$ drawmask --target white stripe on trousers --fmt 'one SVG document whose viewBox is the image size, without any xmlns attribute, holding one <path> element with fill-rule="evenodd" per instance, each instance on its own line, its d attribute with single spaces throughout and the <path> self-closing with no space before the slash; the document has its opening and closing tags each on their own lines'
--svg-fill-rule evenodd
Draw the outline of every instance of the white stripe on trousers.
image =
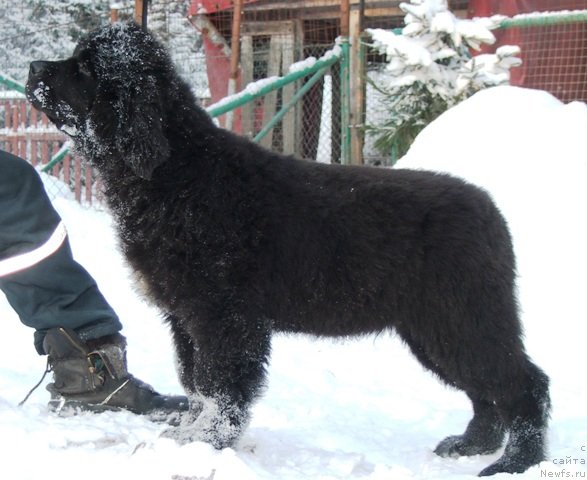
<svg viewBox="0 0 587 480">
<path fill-rule="evenodd" d="M 1 260 L 0 261 L 0 277 L 6 276 L 31 267 L 39 263 L 50 256 L 58 250 L 63 243 L 67 235 L 67 231 L 63 222 L 60 222 L 50 237 L 45 243 L 34 250 Z"/>
</svg>

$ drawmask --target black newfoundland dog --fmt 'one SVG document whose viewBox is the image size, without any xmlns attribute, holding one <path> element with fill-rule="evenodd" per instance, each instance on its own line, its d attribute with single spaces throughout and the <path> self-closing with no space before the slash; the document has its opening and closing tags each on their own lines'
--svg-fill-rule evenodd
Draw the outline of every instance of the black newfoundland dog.
<svg viewBox="0 0 587 480">
<path fill-rule="evenodd" d="M 421 171 L 326 165 L 279 155 L 215 126 L 176 73 L 165 49 L 151 34 L 132 24 L 116 24 L 95 31 L 81 41 L 71 58 L 56 62 L 36 61 L 31 64 L 27 93 L 29 100 L 74 140 L 76 149 L 98 169 L 104 181 L 106 197 L 118 225 L 123 252 L 147 289 L 149 298 L 164 312 L 172 331 L 180 367 L 179 374 L 192 403 L 191 412 L 173 432 L 180 441 L 204 440 L 219 448 L 234 444 L 247 424 L 250 407 L 263 388 L 273 332 L 302 332 L 320 336 L 344 337 L 394 330 L 406 343 L 419 361 L 446 383 L 467 392 L 475 413 L 464 434 L 445 438 L 434 451 L 442 456 L 487 454 L 498 450 L 509 435 L 503 456 L 480 473 L 521 472 L 544 459 L 545 432 L 549 408 L 548 377 L 525 354 L 515 295 L 514 255 L 506 223 L 488 195 L 480 189 L 450 176 Z"/>
</svg>

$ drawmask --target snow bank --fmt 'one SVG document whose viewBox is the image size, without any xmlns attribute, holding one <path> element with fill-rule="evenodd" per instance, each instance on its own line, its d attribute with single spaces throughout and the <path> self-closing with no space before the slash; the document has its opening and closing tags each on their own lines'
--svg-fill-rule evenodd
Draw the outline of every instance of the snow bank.
<svg viewBox="0 0 587 480">
<path fill-rule="evenodd" d="M 565 356 L 580 362 L 578 356 L 583 339 L 573 333 L 587 317 L 587 306 L 583 301 L 584 273 L 587 269 L 587 223 L 580 205 L 587 205 L 587 154 L 587 106 L 580 101 L 565 105 L 546 92 L 512 87 L 498 87 L 477 93 L 467 101 L 451 109 L 422 131 L 409 152 L 397 165 L 405 167 L 420 167 L 451 172 L 486 188 L 492 194 L 511 225 L 519 266 L 521 303 L 528 333 L 546 328 L 545 335 L 537 340 L 531 335 L 529 343 L 543 346 L 534 352 L 548 363 L 554 360 L 547 350 L 558 343 L 572 345 L 579 350 L 566 352 Z"/>
</svg>

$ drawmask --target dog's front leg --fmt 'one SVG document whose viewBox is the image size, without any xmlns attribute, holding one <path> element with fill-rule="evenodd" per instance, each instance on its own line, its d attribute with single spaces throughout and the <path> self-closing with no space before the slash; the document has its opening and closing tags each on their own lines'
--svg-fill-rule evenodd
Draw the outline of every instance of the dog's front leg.
<svg viewBox="0 0 587 480">
<path fill-rule="evenodd" d="M 214 322 L 207 323 L 209 328 L 199 327 L 196 335 L 192 338 L 194 346 L 193 359 L 193 376 L 194 382 L 190 389 L 190 414 L 183 417 L 181 425 L 166 432 L 165 436 L 173 437 L 181 443 L 187 443 L 193 441 L 204 441 L 219 449 L 231 446 L 238 439 L 248 423 L 250 406 L 260 392 L 265 376 L 265 370 L 270 350 L 270 333 L 269 322 L 262 320 L 251 320 L 241 315 L 232 314 Z"/>
</svg>

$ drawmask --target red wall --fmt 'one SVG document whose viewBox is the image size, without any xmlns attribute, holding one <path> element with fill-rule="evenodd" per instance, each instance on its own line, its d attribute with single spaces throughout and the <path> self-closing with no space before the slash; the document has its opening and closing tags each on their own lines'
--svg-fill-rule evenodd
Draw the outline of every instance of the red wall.
<svg viewBox="0 0 587 480">
<path fill-rule="evenodd" d="M 526 28 L 497 29 L 493 31 L 497 40 L 496 44 L 484 50 L 493 52 L 500 45 L 518 45 L 521 49 L 522 66 L 512 69 L 511 83 L 515 85 L 546 90 L 566 102 L 576 100 L 587 101 L 587 22 L 560 25 Z M 510 17 L 519 14 L 543 11 L 579 10 L 587 8 L 587 0 L 469 0 L 469 17 L 481 17 L 502 14 Z"/>
</svg>

